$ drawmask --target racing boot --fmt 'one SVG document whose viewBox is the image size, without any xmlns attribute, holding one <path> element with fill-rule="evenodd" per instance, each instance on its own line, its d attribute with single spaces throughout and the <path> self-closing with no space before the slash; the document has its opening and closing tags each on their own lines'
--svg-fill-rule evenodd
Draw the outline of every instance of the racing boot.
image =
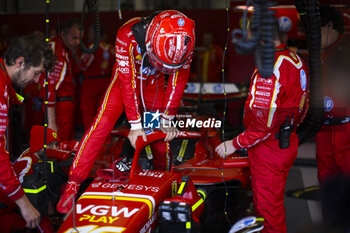
<svg viewBox="0 0 350 233">
<path fill-rule="evenodd" d="M 73 199 L 76 198 L 77 193 L 80 185 L 73 181 L 69 181 L 66 186 L 64 192 L 59 201 L 56 208 L 58 212 L 65 214 L 69 212 L 71 209 L 73 205 Z"/>
</svg>

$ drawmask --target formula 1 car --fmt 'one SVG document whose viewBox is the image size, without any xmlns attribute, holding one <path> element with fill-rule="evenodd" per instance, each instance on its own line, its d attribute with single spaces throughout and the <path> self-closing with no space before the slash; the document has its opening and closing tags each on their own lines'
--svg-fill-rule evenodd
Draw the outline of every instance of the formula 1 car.
<svg viewBox="0 0 350 233">
<path fill-rule="evenodd" d="M 147 143 L 139 137 L 131 164 L 128 171 L 126 159 L 119 159 L 109 168 L 122 170 L 123 176 L 115 177 L 108 179 L 97 176 L 76 202 L 71 213 L 67 214 L 66 219 L 61 226 L 58 232 L 68 233 L 73 232 L 88 233 L 107 232 L 165 232 L 169 233 L 194 232 L 228 232 L 232 223 L 245 216 L 249 203 L 247 195 L 249 191 L 249 163 L 247 158 L 237 155 L 231 156 L 223 160 L 216 155 L 214 149 L 221 141 L 218 136 L 217 131 L 197 132 L 192 131 L 182 132 L 172 142 L 171 149 L 174 161 L 170 171 L 163 171 L 149 170 L 149 157 L 146 149 L 151 144 L 165 138 L 165 134 L 159 131 L 153 131 L 147 134 Z M 126 138 L 129 130 L 119 129 L 114 131 L 110 134 L 114 138 Z M 123 154 L 121 147 L 127 140 L 114 140 L 117 152 Z M 106 160 L 97 162 L 94 171 L 106 167 Z M 106 145 L 102 151 L 110 155 L 111 147 Z"/>
</svg>

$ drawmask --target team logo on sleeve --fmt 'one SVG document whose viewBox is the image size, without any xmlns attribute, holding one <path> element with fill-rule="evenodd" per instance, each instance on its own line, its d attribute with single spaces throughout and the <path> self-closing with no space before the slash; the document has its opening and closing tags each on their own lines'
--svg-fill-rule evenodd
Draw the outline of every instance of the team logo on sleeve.
<svg viewBox="0 0 350 233">
<path fill-rule="evenodd" d="M 184 26 L 185 22 L 183 18 L 180 18 L 177 22 L 180 27 Z"/>
<path fill-rule="evenodd" d="M 333 101 L 330 97 L 326 96 L 324 98 L 324 111 L 327 112 L 331 111 L 332 110 L 334 106 L 334 102 Z"/>
<path fill-rule="evenodd" d="M 301 68 L 300 75 L 300 82 L 302 90 L 305 91 L 307 86 L 307 80 L 305 71 L 302 69 Z"/>
<path fill-rule="evenodd" d="M 281 32 L 286 32 L 290 31 L 292 27 L 292 23 L 291 19 L 285 16 L 283 16 L 278 19 L 279 28 Z"/>
<path fill-rule="evenodd" d="M 137 48 L 137 52 L 141 54 L 141 49 L 139 45 L 137 45 L 136 50 Z"/>
</svg>

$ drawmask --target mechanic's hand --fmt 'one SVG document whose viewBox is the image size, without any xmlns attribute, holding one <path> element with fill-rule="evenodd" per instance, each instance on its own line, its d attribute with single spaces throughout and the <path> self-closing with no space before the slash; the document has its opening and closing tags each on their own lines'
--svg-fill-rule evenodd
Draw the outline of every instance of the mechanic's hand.
<svg viewBox="0 0 350 233">
<path fill-rule="evenodd" d="M 171 126 L 167 127 L 164 127 L 162 124 L 161 131 L 164 133 L 166 133 L 166 137 L 165 137 L 164 141 L 168 142 L 172 140 L 178 135 L 179 131 L 176 127 Z"/>
<path fill-rule="evenodd" d="M 140 129 L 132 130 L 130 130 L 128 137 L 129 140 L 131 144 L 135 149 L 136 147 L 136 141 L 139 136 L 142 136 L 143 139 L 146 143 L 147 139 L 145 132 L 143 128 Z"/>
<path fill-rule="evenodd" d="M 23 196 L 17 200 L 16 199 L 16 204 L 19 206 L 21 213 L 23 217 L 26 222 L 26 227 L 29 228 L 36 228 L 39 226 L 40 220 L 40 214 L 36 208 L 31 204 L 26 195 Z"/>
<path fill-rule="evenodd" d="M 221 158 L 224 158 L 229 155 L 233 154 L 236 150 L 234 146 L 233 145 L 233 140 L 230 140 L 226 141 L 217 146 L 215 150 Z M 226 150 L 226 155 L 225 153 Z"/>
</svg>

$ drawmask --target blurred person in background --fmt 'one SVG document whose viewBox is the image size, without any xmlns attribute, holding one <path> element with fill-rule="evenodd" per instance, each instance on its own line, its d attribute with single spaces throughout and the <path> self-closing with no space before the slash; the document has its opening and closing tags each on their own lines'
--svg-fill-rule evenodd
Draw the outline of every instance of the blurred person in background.
<svg viewBox="0 0 350 233">
<path fill-rule="evenodd" d="M 323 75 L 324 115 L 324 123 L 322 128 L 316 137 L 316 157 L 318 169 L 318 179 L 321 184 L 329 177 L 340 172 L 350 172 L 350 125 L 349 116 L 350 118 L 348 90 L 349 68 L 350 57 L 345 52 L 341 52 L 341 40 L 344 29 L 344 21 L 341 13 L 335 7 L 327 6 L 320 6 L 321 27 L 321 36 Z M 349 51 L 348 48 L 343 51 Z"/>
<path fill-rule="evenodd" d="M 67 141 L 72 139 L 74 135 L 74 91 L 75 85 L 73 80 L 72 69 L 73 58 L 69 55 L 71 51 L 75 51 L 80 43 L 80 20 L 72 18 L 61 24 L 59 33 L 50 40 L 50 44 L 53 49 L 57 59 L 55 66 L 52 72 L 49 73 L 48 78 L 48 123 L 48 127 L 58 132 L 58 135 L 61 140 Z M 46 99 L 44 80 L 45 76 L 42 76 L 41 82 L 43 86 L 41 93 L 42 98 Z"/>
<path fill-rule="evenodd" d="M 207 32 L 203 34 L 202 40 L 203 42 L 203 47 L 197 52 L 197 56 L 201 57 L 200 58 L 200 64 L 196 64 L 196 66 L 199 66 L 201 77 L 198 77 L 199 74 L 193 74 L 190 76 L 195 76 L 193 81 L 214 82 L 222 82 L 222 69 L 223 49 L 218 45 L 214 43 L 215 39 L 213 33 Z M 198 73 L 199 72 L 198 68 L 194 67 L 194 72 Z"/>
<path fill-rule="evenodd" d="M 113 45 L 106 43 L 106 33 L 101 26 L 101 40 L 97 49 L 95 53 L 91 54 L 87 53 L 83 53 L 80 59 L 79 66 L 82 71 L 84 78 L 81 89 L 80 102 L 80 107 L 81 109 L 84 127 L 84 130 L 87 130 L 90 126 L 97 112 L 99 106 L 102 100 L 109 83 L 110 78 L 112 74 L 115 58 L 114 53 L 114 49 Z M 92 24 L 89 29 L 88 34 L 88 41 L 91 48 L 95 39 L 95 35 L 94 24 Z"/>
</svg>

